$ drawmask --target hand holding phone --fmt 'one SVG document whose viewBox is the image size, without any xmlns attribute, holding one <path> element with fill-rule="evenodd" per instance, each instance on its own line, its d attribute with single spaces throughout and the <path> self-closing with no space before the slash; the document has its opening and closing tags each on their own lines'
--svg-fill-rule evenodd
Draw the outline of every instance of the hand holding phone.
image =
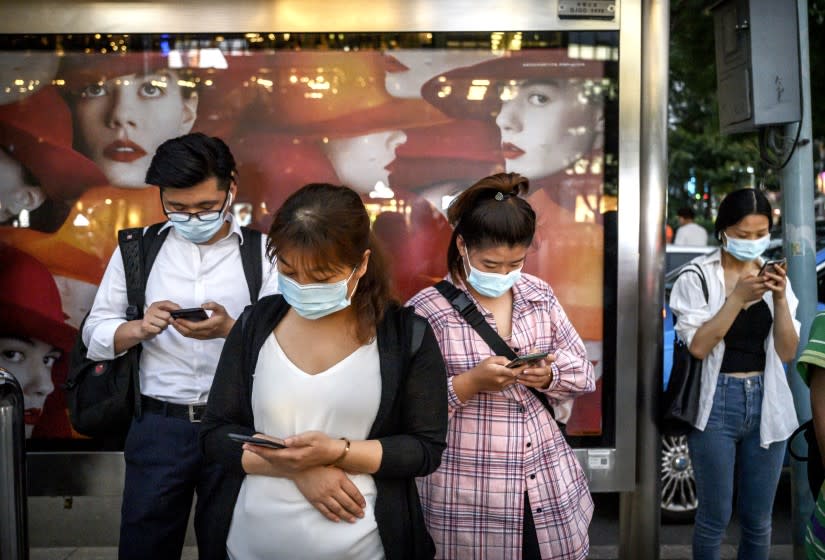
<svg viewBox="0 0 825 560">
<path fill-rule="evenodd" d="M 775 267 L 779 266 L 783 268 L 786 266 L 786 258 L 783 257 L 779 259 L 767 260 L 763 263 L 760 269 L 758 274 L 761 276 L 767 271 L 772 273 L 775 272 Z"/>
<path fill-rule="evenodd" d="M 171 317 L 175 319 L 183 319 L 188 321 L 197 322 L 203 321 L 208 319 L 208 315 L 204 309 L 200 307 L 193 308 L 187 308 L 174 310 L 170 311 Z"/>
<path fill-rule="evenodd" d="M 228 436 L 231 440 L 242 443 L 248 443 L 272 449 L 283 449 L 287 447 L 282 439 L 279 438 L 267 439 L 235 433 L 229 433 Z"/>
<path fill-rule="evenodd" d="M 533 363 L 545 358 L 550 354 L 547 352 L 539 352 L 537 353 L 533 353 L 520 356 L 514 359 L 507 364 L 506 363 L 506 367 L 511 368 L 517 368 L 523 365 Z"/>
</svg>

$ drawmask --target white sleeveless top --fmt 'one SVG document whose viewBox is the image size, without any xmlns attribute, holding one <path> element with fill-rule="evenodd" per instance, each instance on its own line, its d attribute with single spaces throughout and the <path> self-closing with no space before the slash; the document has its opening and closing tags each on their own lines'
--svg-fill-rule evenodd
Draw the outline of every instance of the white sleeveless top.
<svg viewBox="0 0 825 560">
<path fill-rule="evenodd" d="M 273 334 L 265 342 L 260 352 L 253 381 L 252 406 L 256 430 L 269 435 L 283 438 L 311 430 L 319 430 L 333 437 L 346 437 L 352 440 L 365 440 L 377 415 L 381 391 L 379 355 L 376 340 L 361 347 L 327 370 L 315 375 L 308 375 L 289 360 Z M 245 477 L 236 502 L 227 543 L 228 556 L 234 560 L 346 560 L 379 560 L 385 557 L 374 514 L 376 487 L 372 476 L 367 474 L 348 474 L 366 500 L 365 516 L 354 523 L 329 521 L 305 498 L 290 479 L 255 475 Z"/>
</svg>

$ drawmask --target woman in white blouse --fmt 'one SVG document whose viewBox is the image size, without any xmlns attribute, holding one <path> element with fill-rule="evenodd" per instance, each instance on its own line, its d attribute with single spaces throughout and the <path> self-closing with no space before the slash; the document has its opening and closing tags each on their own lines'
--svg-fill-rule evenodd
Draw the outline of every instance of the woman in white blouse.
<svg viewBox="0 0 825 560">
<path fill-rule="evenodd" d="M 358 194 L 350 188 L 312 183 L 292 194 L 276 214 L 269 235 L 269 256 L 277 261 L 280 294 L 263 298 L 244 312 L 227 338 L 212 387 L 200 435 L 206 459 L 219 462 L 227 472 L 227 483 L 210 499 L 217 503 L 214 530 L 226 539 L 227 549 L 200 558 L 251 560 L 416 560 L 433 557 L 436 550 L 425 526 L 414 478 L 436 471 L 446 443 L 447 419 L 446 372 L 438 344 L 427 321 L 391 300 L 389 274 L 370 228 L 369 216 Z M 283 449 L 273 449 L 252 443 L 238 443 L 236 435 L 283 440 Z"/>
<path fill-rule="evenodd" d="M 797 426 L 792 397 L 782 364 L 794 358 L 798 343 L 799 324 L 794 317 L 798 302 L 787 279 L 784 265 L 768 266 L 763 271 L 761 255 L 769 244 L 772 219 L 771 205 L 762 193 L 753 189 L 742 189 L 728 194 L 720 205 L 715 225 L 715 235 L 721 246 L 720 250 L 692 261 L 701 271 L 707 283 L 708 296 L 706 301 L 698 274 L 684 273 L 675 281 L 669 304 L 677 317 L 676 332 L 687 344 L 692 355 L 703 360 L 698 421 L 688 436 L 699 501 L 693 539 L 693 559 L 718 559 L 721 542 L 732 513 L 734 485 L 737 489 L 737 510 L 741 525 L 738 559 L 767 560 L 770 546 L 772 506 L 785 453 L 785 441 Z"/>
</svg>

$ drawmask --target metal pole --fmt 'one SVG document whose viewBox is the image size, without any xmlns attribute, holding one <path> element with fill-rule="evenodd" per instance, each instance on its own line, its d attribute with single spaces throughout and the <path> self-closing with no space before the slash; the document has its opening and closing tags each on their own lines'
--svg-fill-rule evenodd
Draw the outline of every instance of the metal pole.
<svg viewBox="0 0 825 560">
<path fill-rule="evenodd" d="M 22 389 L 14 376 L 4 369 L 0 367 L 0 557 L 4 560 L 25 560 L 29 559 L 28 540 L 26 484 L 25 479 L 25 444 L 24 403 Z"/>
<path fill-rule="evenodd" d="M 817 289 L 815 267 L 815 257 L 816 253 L 814 219 L 813 160 L 811 138 L 811 108 L 809 51 L 808 42 L 808 0 L 797 0 L 797 12 L 799 32 L 799 55 L 802 102 L 802 118 L 799 144 L 787 165 L 781 172 L 783 237 L 785 254 L 788 258 L 788 272 L 794 292 L 800 301 L 796 317 L 801 323 L 800 350 L 804 347 L 817 306 Z M 813 503 L 807 481 L 807 464 L 791 459 L 792 516 L 794 559 L 801 560 L 805 559 L 804 546 L 805 526 L 813 508 Z M 788 370 L 788 380 L 793 393 L 797 417 L 803 422 L 811 417 L 809 391 L 799 377 L 794 364 Z M 805 438 L 798 438 L 793 447 L 805 455 Z M 788 125 L 786 132 L 791 138 L 795 137 L 796 125 Z"/>
<path fill-rule="evenodd" d="M 663 233 L 667 184 L 667 122 L 669 31 L 669 0 L 642 0 L 641 130 L 640 171 L 639 294 L 637 414 L 636 462 L 636 488 L 634 492 L 621 493 L 619 558 L 659 560 L 659 547 L 661 486 L 660 481 L 660 456 L 661 442 L 657 422 L 658 411 L 662 388 L 661 378 L 663 275 Z"/>
</svg>

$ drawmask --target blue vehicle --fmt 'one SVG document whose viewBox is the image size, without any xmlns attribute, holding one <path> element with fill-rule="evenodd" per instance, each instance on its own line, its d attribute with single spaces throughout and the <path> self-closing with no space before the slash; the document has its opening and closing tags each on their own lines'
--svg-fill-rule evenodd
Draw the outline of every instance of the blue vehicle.
<svg viewBox="0 0 825 560">
<path fill-rule="evenodd" d="M 698 502 L 693 472 L 685 436 L 662 434 L 661 478 L 662 486 L 661 510 L 663 519 L 670 522 L 692 522 Z M 663 307 L 663 388 L 667 387 L 672 365 L 674 338 L 674 325 L 673 316 L 668 303 L 671 288 L 682 267 L 695 257 L 713 251 L 717 247 L 687 247 L 679 248 L 667 246 L 668 265 L 665 280 L 665 301 Z M 821 311 L 825 309 L 825 254 L 825 248 L 818 248 L 816 256 L 817 291 L 818 297 L 817 310 Z M 774 240 L 763 257 L 767 259 L 774 258 L 782 253 L 781 240 Z"/>
</svg>

